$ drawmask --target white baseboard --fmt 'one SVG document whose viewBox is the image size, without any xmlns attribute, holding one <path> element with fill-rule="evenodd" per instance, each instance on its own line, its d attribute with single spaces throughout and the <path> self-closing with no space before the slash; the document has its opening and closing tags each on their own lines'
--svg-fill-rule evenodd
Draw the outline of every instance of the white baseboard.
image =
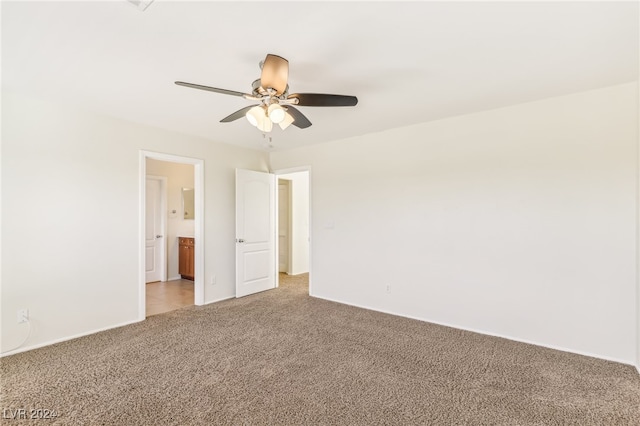
<svg viewBox="0 0 640 426">
<path fill-rule="evenodd" d="M 100 332 L 105 331 L 140 322 L 140 320 L 134 320 L 114 325 L 92 330 L 78 334 L 40 343 L 33 345 L 20 348 L 0 354 L 0 358 L 32 350 L 62 342 L 86 336 Z"/>
<path fill-rule="evenodd" d="M 28 351 L 74 339 L 86 336 L 100 332 L 144 321 L 147 318 L 139 319 L 118 324 L 88 331 L 82 333 L 53 340 L 19 348 L 0 354 L 0 358 Z M 209 301 L 204 304 L 209 304 L 231 299 L 235 298 L 235 296 L 229 296 Z"/>
<path fill-rule="evenodd" d="M 207 301 L 204 303 L 205 305 L 219 302 L 235 298 L 235 296 L 228 296 L 224 297 L 216 299 L 209 301 Z"/>
<path fill-rule="evenodd" d="M 427 318 L 423 318 L 370 307 L 366 306 L 342 301 L 326 297 L 309 294 L 313 297 L 333 302 L 347 305 L 359 308 L 383 313 L 430 323 L 453 328 L 490 336 L 502 338 L 509 340 L 533 345 L 566 352 L 605 360 L 633 366 L 635 365 L 627 361 L 582 351 L 578 351 L 557 346 L 544 344 L 538 342 L 521 339 L 489 332 L 482 330 L 459 326 L 432 320 Z M 640 368 L 636 365 L 636 369 L 640 372 Z"/>
<path fill-rule="evenodd" d="M 168 278 L 167 281 L 171 281 L 178 280 L 182 279 L 180 275 L 177 276 Z"/>
</svg>

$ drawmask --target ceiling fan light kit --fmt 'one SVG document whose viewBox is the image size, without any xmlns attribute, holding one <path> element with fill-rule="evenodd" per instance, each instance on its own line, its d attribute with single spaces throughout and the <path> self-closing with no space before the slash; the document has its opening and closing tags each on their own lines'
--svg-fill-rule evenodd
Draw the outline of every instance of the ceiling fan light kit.
<svg viewBox="0 0 640 426">
<path fill-rule="evenodd" d="M 246 112 L 246 117 L 250 124 L 256 127 L 263 132 L 271 132 L 273 125 L 267 114 L 266 108 L 262 105 L 258 105 L 253 107 Z"/>
<path fill-rule="evenodd" d="M 269 54 L 259 63 L 262 70 L 260 79 L 253 81 L 251 94 L 178 81 L 174 84 L 223 94 L 242 97 L 248 100 L 261 102 L 257 105 L 245 107 L 222 119 L 221 122 L 231 122 L 245 116 L 250 123 L 264 133 L 272 130 L 274 123 L 279 125 L 282 131 L 292 124 L 299 128 L 308 128 L 312 123 L 299 111 L 292 105 L 301 106 L 332 107 L 337 106 L 354 106 L 359 102 L 355 96 L 309 93 L 289 94 L 288 78 L 289 66 L 287 60 L 277 55 Z"/>
</svg>

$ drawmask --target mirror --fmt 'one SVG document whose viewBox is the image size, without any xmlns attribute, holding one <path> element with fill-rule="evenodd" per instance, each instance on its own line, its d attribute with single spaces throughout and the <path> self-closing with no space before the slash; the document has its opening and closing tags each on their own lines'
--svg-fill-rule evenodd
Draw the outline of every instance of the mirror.
<svg viewBox="0 0 640 426">
<path fill-rule="evenodd" d="M 194 188 L 182 188 L 182 197 L 183 215 L 183 219 L 195 219 L 194 211 L 195 213 L 194 206 Z"/>
</svg>

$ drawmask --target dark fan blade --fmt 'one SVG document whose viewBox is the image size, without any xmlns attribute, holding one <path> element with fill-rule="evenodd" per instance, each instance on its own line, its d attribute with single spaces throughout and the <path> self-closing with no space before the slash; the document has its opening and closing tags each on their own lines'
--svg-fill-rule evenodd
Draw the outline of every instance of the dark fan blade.
<svg viewBox="0 0 640 426">
<path fill-rule="evenodd" d="M 294 118 L 293 125 L 302 129 L 310 127 L 312 124 L 300 111 L 295 108 L 291 106 L 287 106 L 287 112 Z"/>
<path fill-rule="evenodd" d="M 206 86 L 189 83 L 178 81 L 176 81 L 175 84 L 178 85 L 197 89 L 209 91 L 224 94 L 235 96 L 244 97 L 245 95 L 244 93 L 240 92 L 223 89 Z"/>
<path fill-rule="evenodd" d="M 287 60 L 279 56 L 271 54 L 268 54 L 264 61 L 261 76 L 261 87 L 265 89 L 270 88 L 275 89 L 278 96 L 282 95 L 287 88 L 288 74 L 289 65 Z"/>
<path fill-rule="evenodd" d="M 245 116 L 246 112 L 252 108 L 259 105 L 251 105 L 237 111 L 219 121 L 222 122 L 231 122 L 236 120 Z"/>
<path fill-rule="evenodd" d="M 298 94 L 291 94 L 287 99 L 298 98 L 298 106 L 334 107 L 335 106 L 355 106 L 358 102 L 357 97 L 344 95 L 323 94 L 305 93 Z"/>
</svg>

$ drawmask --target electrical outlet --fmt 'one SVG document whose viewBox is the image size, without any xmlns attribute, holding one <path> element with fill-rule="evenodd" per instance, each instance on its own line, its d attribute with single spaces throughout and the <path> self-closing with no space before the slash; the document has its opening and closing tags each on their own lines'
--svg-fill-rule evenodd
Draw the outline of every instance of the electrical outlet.
<svg viewBox="0 0 640 426">
<path fill-rule="evenodd" d="M 17 321 L 20 325 L 20 323 L 24 323 L 29 321 L 29 313 L 28 309 L 21 309 L 17 311 Z"/>
<path fill-rule="evenodd" d="M 211 275 L 210 282 L 211 285 L 215 285 L 216 283 L 216 275 Z"/>
<path fill-rule="evenodd" d="M 386 286 L 386 292 L 387 294 L 391 293 L 391 286 L 392 285 L 388 284 Z"/>
</svg>

